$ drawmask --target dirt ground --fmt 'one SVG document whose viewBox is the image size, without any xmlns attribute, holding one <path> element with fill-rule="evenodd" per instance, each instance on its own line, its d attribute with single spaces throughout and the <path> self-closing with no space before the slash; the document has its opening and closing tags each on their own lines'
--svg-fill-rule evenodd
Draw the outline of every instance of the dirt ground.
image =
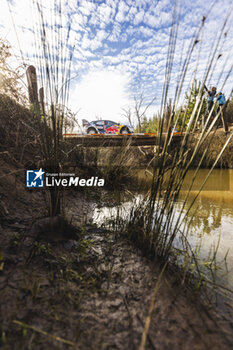
<svg viewBox="0 0 233 350">
<path fill-rule="evenodd" d="M 4 159 L 1 164 L 0 199 L 1 212 L 0 241 L 1 265 L 0 276 L 0 344 L 2 350 L 34 349 L 111 349 L 138 349 L 140 344 L 146 318 L 148 314 L 151 299 L 160 271 L 157 265 L 143 256 L 141 252 L 121 236 L 89 224 L 86 220 L 87 212 L 93 209 L 94 199 L 82 193 L 74 193 L 66 194 L 66 212 L 75 226 L 79 227 L 79 239 L 75 240 L 64 236 L 57 239 L 46 239 L 35 237 L 31 228 L 35 219 L 46 215 L 45 206 L 46 193 L 39 191 L 30 191 L 25 189 L 25 173 L 19 169 L 13 169 Z M 174 350 L 191 349 L 206 350 L 233 349 L 233 329 L 231 309 L 223 312 L 213 307 L 206 308 L 183 286 L 179 286 L 173 276 L 166 272 L 163 276 L 160 288 L 156 298 L 149 332 L 145 349 Z M 12 175 L 3 176 L 11 171 Z"/>
</svg>

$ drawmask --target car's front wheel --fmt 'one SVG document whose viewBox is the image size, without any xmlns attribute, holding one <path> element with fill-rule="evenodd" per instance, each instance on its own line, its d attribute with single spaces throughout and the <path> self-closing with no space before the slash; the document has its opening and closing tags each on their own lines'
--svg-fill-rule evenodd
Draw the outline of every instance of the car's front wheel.
<svg viewBox="0 0 233 350">
<path fill-rule="evenodd" d="M 87 130 L 87 134 L 91 135 L 92 134 L 96 134 L 97 133 L 95 129 L 93 128 L 91 128 Z"/>
</svg>

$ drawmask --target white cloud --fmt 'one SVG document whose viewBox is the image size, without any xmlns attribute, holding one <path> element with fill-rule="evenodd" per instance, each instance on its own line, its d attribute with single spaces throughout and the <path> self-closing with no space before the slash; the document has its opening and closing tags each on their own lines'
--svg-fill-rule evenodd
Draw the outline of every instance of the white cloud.
<svg viewBox="0 0 233 350">
<path fill-rule="evenodd" d="M 108 40 L 114 42 L 118 42 L 116 41 L 120 40 L 121 36 L 121 27 L 119 23 L 118 22 L 114 23 L 114 24 L 111 35 L 108 38 Z"/>
<path fill-rule="evenodd" d="M 139 24 L 143 21 L 144 15 L 144 11 L 142 10 L 138 12 L 137 13 L 135 16 L 134 21 L 134 25 L 138 25 Z"/>
<path fill-rule="evenodd" d="M 119 120 L 122 113 L 121 108 L 126 106 L 130 103 L 126 93 L 130 79 L 130 74 L 122 74 L 121 72 L 113 70 L 100 70 L 98 71 L 92 71 L 88 73 L 82 79 L 76 86 L 72 95 L 71 105 L 74 110 L 80 110 L 79 115 L 81 119 L 84 118 L 90 121 L 99 117 L 103 119 L 111 119 L 117 121 Z"/>
<path fill-rule="evenodd" d="M 108 23 L 109 23 L 109 22 L 111 18 L 112 17 L 113 17 L 115 13 L 115 9 L 112 7 L 105 4 L 101 4 L 98 8 L 98 11 L 100 15 L 100 18 L 101 22 Z"/>
<path fill-rule="evenodd" d="M 129 7 L 128 6 L 125 2 L 121 0 L 118 6 L 118 12 L 115 18 L 116 21 L 120 22 L 124 22 L 126 19 L 125 17 L 128 11 L 129 11 Z"/>
<path fill-rule="evenodd" d="M 146 13 L 144 19 L 144 23 L 145 23 L 150 26 L 155 28 L 159 26 L 161 22 L 161 18 L 150 14 L 148 13 Z"/>
<path fill-rule="evenodd" d="M 97 33 L 96 38 L 98 40 L 103 41 L 108 35 L 108 33 L 103 30 L 99 30 Z"/>
<path fill-rule="evenodd" d="M 61 0 L 63 6 L 62 13 L 62 33 L 64 54 L 67 42 L 65 42 L 67 26 L 70 20 L 70 11 L 72 15 L 72 29 L 70 35 L 70 44 L 77 42 L 74 54 L 73 74 L 79 73 L 79 77 L 86 73 L 87 82 L 96 74 L 107 81 L 103 86 L 108 86 L 109 76 L 114 73 L 115 77 L 130 77 L 130 84 L 128 85 L 125 78 L 119 84 L 120 78 L 116 81 L 117 91 L 128 86 L 128 91 L 132 96 L 144 89 L 146 94 L 150 95 L 152 87 L 158 95 L 157 102 L 160 98 L 166 63 L 171 22 L 172 8 L 173 3 L 169 0 L 160 0 L 156 1 L 146 0 Z M 203 14 L 207 16 L 196 77 L 203 80 L 205 69 L 222 25 L 228 10 L 231 4 L 230 0 L 217 0 L 210 11 L 210 4 L 201 0 L 183 0 L 181 4 L 181 21 L 178 34 L 176 52 L 174 58 L 174 73 L 172 77 L 172 85 L 176 80 L 180 59 L 184 60 L 194 33 L 200 25 Z M 25 57 L 29 55 L 30 63 L 34 63 L 32 56 L 34 54 L 35 38 L 30 30 L 38 19 L 35 15 L 35 11 L 31 11 L 32 1 L 28 0 L 15 1 L 11 7 L 21 48 Z M 230 19 L 226 29 L 228 33 L 226 39 L 222 40 L 218 53 L 222 53 L 222 58 L 218 61 L 209 82 L 217 82 L 221 75 L 219 86 L 223 81 L 231 64 L 233 35 Z M 6 0 L 1 2 L 0 24 L 0 35 L 8 39 L 13 46 L 16 56 L 20 57 L 16 34 L 12 24 Z M 59 15 L 51 12 L 51 5 L 55 0 L 41 0 L 45 19 L 52 26 L 51 20 L 60 22 Z M 193 77 L 198 57 L 199 43 L 195 48 L 192 56 L 186 82 Z M 56 51 L 55 39 L 58 35 L 58 29 L 53 28 L 47 28 L 47 36 L 52 50 Z M 76 98 L 76 89 L 71 91 L 72 105 Z M 232 84 L 232 76 L 226 86 L 226 94 Z M 82 86 L 88 95 L 88 93 L 83 80 Z M 103 95 L 108 93 L 106 88 L 102 94 Z M 124 100 L 121 98 L 117 98 L 117 102 Z"/>
<path fill-rule="evenodd" d="M 86 23 L 87 25 L 87 16 L 84 15 L 80 13 L 77 13 L 72 15 L 72 20 L 74 24 L 72 25 L 77 26 L 81 26 L 82 28 L 85 27 Z"/>
</svg>

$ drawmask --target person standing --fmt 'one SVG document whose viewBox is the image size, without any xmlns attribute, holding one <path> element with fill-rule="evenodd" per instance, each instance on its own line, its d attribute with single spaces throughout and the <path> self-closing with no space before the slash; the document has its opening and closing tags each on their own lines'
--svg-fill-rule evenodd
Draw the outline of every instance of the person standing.
<svg viewBox="0 0 233 350">
<path fill-rule="evenodd" d="M 208 112 L 210 113 L 212 109 L 214 103 L 214 99 L 216 96 L 216 91 L 217 93 L 216 87 L 212 87 L 209 91 L 205 85 L 205 88 L 208 94 L 208 98 L 207 102 Z"/>
<path fill-rule="evenodd" d="M 228 133 L 228 124 L 225 111 L 226 105 L 226 100 L 224 94 L 221 92 L 219 92 L 216 97 L 217 97 L 218 106 L 217 111 L 217 113 L 220 113 L 224 129 L 226 134 Z"/>
</svg>

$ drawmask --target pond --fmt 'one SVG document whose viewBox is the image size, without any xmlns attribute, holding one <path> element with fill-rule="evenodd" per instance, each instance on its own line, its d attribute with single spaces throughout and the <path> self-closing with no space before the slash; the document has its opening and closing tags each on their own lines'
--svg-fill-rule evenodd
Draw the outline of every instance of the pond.
<svg viewBox="0 0 233 350">
<path fill-rule="evenodd" d="M 190 226 L 188 240 L 192 247 L 196 247 L 197 243 L 201 241 L 199 256 L 201 258 L 206 258 L 213 247 L 218 247 L 217 255 L 218 273 L 218 277 L 224 285 L 233 289 L 233 170 L 229 169 L 217 169 L 213 171 L 205 186 L 198 196 L 193 206 L 188 213 L 188 209 L 209 171 L 208 169 L 200 169 L 192 190 L 185 205 L 183 215 L 187 214 L 190 218 L 193 217 Z M 120 205 L 114 205 L 112 200 L 112 204 L 94 209 L 94 222 L 100 225 L 107 222 L 105 220 L 115 220 L 118 216 L 127 219 L 130 209 L 144 199 L 144 192 L 138 193 L 138 191 L 131 197 L 126 193 Z M 176 219 L 181 211 L 190 181 L 195 171 L 191 169 L 186 176 L 183 187 L 178 199 L 175 204 L 174 210 Z M 135 176 L 148 185 L 151 181 L 151 176 L 144 170 L 139 170 Z"/>
</svg>

